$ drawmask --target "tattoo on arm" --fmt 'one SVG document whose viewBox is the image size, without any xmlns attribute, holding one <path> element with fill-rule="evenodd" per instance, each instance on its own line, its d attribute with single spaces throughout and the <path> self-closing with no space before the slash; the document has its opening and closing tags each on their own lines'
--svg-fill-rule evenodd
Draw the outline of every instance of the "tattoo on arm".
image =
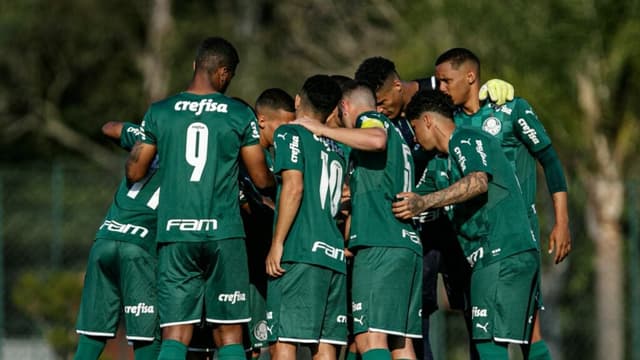
<svg viewBox="0 0 640 360">
<path fill-rule="evenodd" d="M 462 202 L 472 198 L 488 191 L 488 175 L 484 172 L 474 172 L 469 174 L 450 186 L 442 190 L 429 194 L 425 196 L 428 208 L 435 208 Z"/>
</svg>

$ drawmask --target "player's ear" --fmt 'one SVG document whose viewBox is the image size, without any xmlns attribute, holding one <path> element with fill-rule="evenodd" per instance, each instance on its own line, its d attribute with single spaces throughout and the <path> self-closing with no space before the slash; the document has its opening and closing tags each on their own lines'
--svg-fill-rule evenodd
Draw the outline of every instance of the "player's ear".
<svg viewBox="0 0 640 360">
<path fill-rule="evenodd" d="M 296 111 L 299 109 L 301 101 L 301 97 L 298 95 L 300 94 L 296 94 L 294 102 L 294 107 Z"/>
<path fill-rule="evenodd" d="M 266 120 L 264 115 L 262 114 L 257 114 L 257 118 L 258 126 L 260 129 L 264 129 L 265 127 Z"/>
<path fill-rule="evenodd" d="M 475 72 L 471 70 L 470 69 L 467 73 L 467 81 L 469 85 L 470 85 L 477 81 L 477 77 Z"/>
</svg>

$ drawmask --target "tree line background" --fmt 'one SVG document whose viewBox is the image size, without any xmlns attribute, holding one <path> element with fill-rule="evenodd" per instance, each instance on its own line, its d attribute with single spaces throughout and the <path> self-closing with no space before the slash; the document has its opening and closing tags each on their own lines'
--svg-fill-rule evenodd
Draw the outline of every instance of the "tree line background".
<svg viewBox="0 0 640 360">
<path fill-rule="evenodd" d="M 252 102 L 267 87 L 281 87 L 294 96 L 306 77 L 316 73 L 352 75 L 365 57 L 378 55 L 393 59 L 403 80 L 432 75 L 436 56 L 452 47 L 468 47 L 482 59 L 482 81 L 499 76 L 515 85 L 517 95 L 527 99 L 543 121 L 561 157 L 568 178 L 574 251 L 564 263 L 555 266 L 543 250 L 543 286 L 547 310 L 542 314 L 543 328 L 556 359 L 639 359 L 638 257 L 637 194 L 640 170 L 635 158 L 639 148 L 640 72 L 640 3 L 636 0 L 551 0 L 506 2 L 422 0 L 234 0 L 185 0 L 95 1 L 88 0 L 0 1 L 0 163 L 0 239 L 2 243 L 0 324 L 5 337 L 44 336 L 59 345 L 58 352 L 63 358 L 73 347 L 73 328 L 79 297 L 77 291 L 95 231 L 100 224 L 123 171 L 125 154 L 100 135 L 101 124 L 113 120 L 138 122 L 151 102 L 184 89 L 191 78 L 193 59 L 197 45 L 205 36 L 218 35 L 229 39 L 238 49 L 241 61 L 227 94 Z M 464 351 L 459 318 L 445 313 L 447 358 L 462 358 Z M 553 222 L 552 207 L 541 176 L 539 198 L 543 249 Z"/>
</svg>

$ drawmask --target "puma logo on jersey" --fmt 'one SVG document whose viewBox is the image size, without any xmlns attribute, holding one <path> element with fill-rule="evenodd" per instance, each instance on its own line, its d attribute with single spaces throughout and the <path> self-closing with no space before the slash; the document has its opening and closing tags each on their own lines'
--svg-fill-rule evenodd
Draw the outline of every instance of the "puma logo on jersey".
<svg viewBox="0 0 640 360">
<path fill-rule="evenodd" d="M 278 138 L 281 138 L 282 140 L 286 140 L 286 136 L 287 134 L 286 132 L 284 133 L 279 133 L 275 136 Z"/>
<path fill-rule="evenodd" d="M 481 329 L 486 333 L 488 333 L 488 329 L 487 329 L 489 324 L 488 322 L 483 325 L 478 323 L 477 322 L 476 327 Z"/>
<path fill-rule="evenodd" d="M 364 320 L 363 322 L 364 316 L 364 315 L 358 318 L 354 317 L 353 320 L 358 323 L 362 326 L 364 326 Z"/>
<path fill-rule="evenodd" d="M 460 143 L 463 144 L 471 145 L 471 138 L 467 138 L 466 140 L 461 140 Z"/>
<path fill-rule="evenodd" d="M 520 118 L 519 120 L 518 118 L 518 124 L 522 127 L 522 131 L 524 135 L 525 135 L 531 140 L 533 144 L 538 144 L 541 142 L 538 138 L 536 130 L 530 127 L 524 118 Z"/>
<path fill-rule="evenodd" d="M 533 110 L 528 109 L 526 111 L 525 109 L 525 114 L 529 114 L 535 116 L 537 115 L 532 111 Z"/>
<path fill-rule="evenodd" d="M 228 104 L 215 102 L 211 99 L 203 99 L 199 101 L 178 101 L 174 106 L 174 111 L 188 111 L 193 112 L 197 115 L 199 115 L 203 112 L 213 112 L 228 113 Z"/>
</svg>

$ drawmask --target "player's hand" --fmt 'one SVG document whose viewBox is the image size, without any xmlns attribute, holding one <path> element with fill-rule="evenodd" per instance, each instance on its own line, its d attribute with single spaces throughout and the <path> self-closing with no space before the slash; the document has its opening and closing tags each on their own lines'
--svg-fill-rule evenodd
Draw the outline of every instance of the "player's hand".
<svg viewBox="0 0 640 360">
<path fill-rule="evenodd" d="M 302 117 L 295 120 L 290 124 L 295 124 L 303 126 L 316 135 L 321 136 L 323 135 L 323 129 L 327 127 L 323 124 L 315 120 L 311 119 L 307 117 Z"/>
<path fill-rule="evenodd" d="M 514 96 L 514 87 L 509 83 L 500 79 L 491 79 L 481 86 L 479 93 L 479 99 L 482 101 L 486 100 L 488 96 L 491 101 L 497 104 L 497 105 L 501 105 L 509 101 L 513 100 Z"/>
<path fill-rule="evenodd" d="M 344 254 L 346 258 L 353 258 L 354 255 L 348 248 L 344 248 Z"/>
<path fill-rule="evenodd" d="M 561 225 L 555 224 L 550 235 L 548 253 L 551 254 L 555 251 L 555 255 L 554 259 L 556 265 L 561 262 L 568 256 L 572 248 L 571 241 L 571 236 L 567 225 Z"/>
<path fill-rule="evenodd" d="M 427 205 L 423 198 L 419 195 L 414 193 L 408 192 L 397 193 L 396 198 L 399 199 L 403 199 L 393 202 L 392 206 L 392 210 L 395 216 L 400 219 L 409 219 L 427 209 Z"/>
<path fill-rule="evenodd" d="M 280 264 L 283 252 L 283 245 L 273 241 L 269 252 L 266 259 L 266 272 L 269 276 L 274 277 L 278 277 L 284 274 L 285 270 L 281 266 Z"/>
</svg>

